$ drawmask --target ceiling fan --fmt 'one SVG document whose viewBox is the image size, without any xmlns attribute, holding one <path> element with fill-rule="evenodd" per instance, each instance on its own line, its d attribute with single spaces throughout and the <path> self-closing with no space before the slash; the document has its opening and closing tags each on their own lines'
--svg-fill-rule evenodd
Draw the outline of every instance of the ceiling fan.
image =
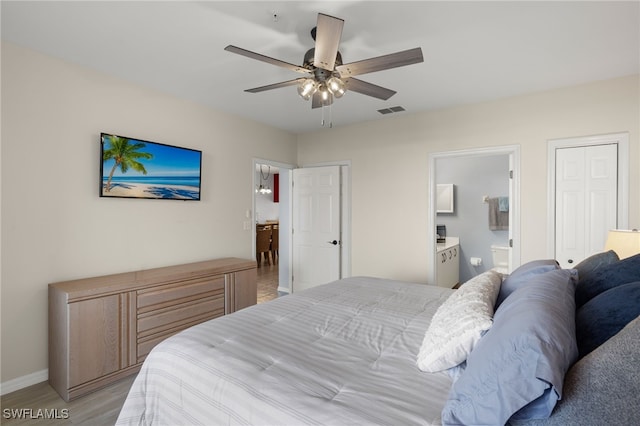
<svg viewBox="0 0 640 426">
<path fill-rule="evenodd" d="M 345 20 L 319 13 L 316 26 L 311 31 L 311 35 L 315 42 L 315 47 L 307 51 L 304 57 L 303 65 L 299 66 L 231 45 L 224 48 L 227 51 L 288 69 L 305 75 L 295 79 L 245 90 L 246 92 L 255 93 L 278 88 L 297 85 L 299 95 L 306 100 L 312 99 L 312 109 L 332 104 L 334 98 L 341 98 L 347 90 L 356 92 L 383 100 L 387 100 L 397 92 L 392 90 L 354 78 L 354 76 L 423 62 L 422 48 L 416 48 L 350 63 L 343 64 L 341 54 L 338 49 Z"/>
</svg>

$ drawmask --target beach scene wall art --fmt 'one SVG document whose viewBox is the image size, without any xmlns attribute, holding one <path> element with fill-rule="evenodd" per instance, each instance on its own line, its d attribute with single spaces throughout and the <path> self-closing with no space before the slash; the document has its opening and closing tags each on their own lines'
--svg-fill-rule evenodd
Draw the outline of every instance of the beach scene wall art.
<svg viewBox="0 0 640 426">
<path fill-rule="evenodd" d="M 107 197 L 184 200 L 200 200 L 202 151 L 105 133 L 101 133 L 101 166 L 100 197 Z"/>
</svg>

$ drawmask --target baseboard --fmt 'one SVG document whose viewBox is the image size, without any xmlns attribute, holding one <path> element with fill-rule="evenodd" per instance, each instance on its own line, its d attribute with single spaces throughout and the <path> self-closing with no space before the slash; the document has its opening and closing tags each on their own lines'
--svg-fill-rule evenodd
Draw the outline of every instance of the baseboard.
<svg viewBox="0 0 640 426">
<path fill-rule="evenodd" d="M 43 382 L 48 380 L 48 368 L 43 370 L 39 371 L 4 382 L 0 384 L 0 395 L 4 395 L 27 387 L 35 384 Z"/>
<path fill-rule="evenodd" d="M 277 290 L 279 294 L 280 293 L 284 293 L 288 294 L 290 293 L 290 289 L 288 288 L 278 286 Z"/>
</svg>

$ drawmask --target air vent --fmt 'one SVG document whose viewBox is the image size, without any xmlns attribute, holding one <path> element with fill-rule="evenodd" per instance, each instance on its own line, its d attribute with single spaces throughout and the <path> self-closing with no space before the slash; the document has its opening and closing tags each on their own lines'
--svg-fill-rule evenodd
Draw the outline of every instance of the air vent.
<svg viewBox="0 0 640 426">
<path fill-rule="evenodd" d="M 393 107 L 387 108 L 378 110 L 378 112 L 384 115 L 392 113 L 401 112 L 406 110 L 403 107 L 399 106 L 395 106 Z"/>
</svg>

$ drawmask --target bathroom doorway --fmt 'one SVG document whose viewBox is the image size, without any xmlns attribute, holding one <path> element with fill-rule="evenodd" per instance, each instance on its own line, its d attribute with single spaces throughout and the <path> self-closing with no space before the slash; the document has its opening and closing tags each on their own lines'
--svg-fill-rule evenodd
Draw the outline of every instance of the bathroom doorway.
<svg viewBox="0 0 640 426">
<path fill-rule="evenodd" d="M 429 198 L 431 207 L 428 212 L 428 241 L 433 241 L 428 246 L 428 272 L 429 282 L 436 282 L 438 267 L 436 256 L 436 225 L 447 225 L 447 235 L 459 239 L 459 282 L 463 283 L 474 276 L 493 268 L 491 245 L 509 248 L 509 260 L 508 271 L 512 270 L 520 264 L 519 163 L 519 146 L 506 146 L 494 148 L 476 149 L 437 153 L 429 155 Z M 436 212 L 437 188 L 439 184 L 454 184 L 453 212 Z M 490 207 L 499 200 L 508 206 L 504 215 L 508 224 L 500 223 L 500 227 L 491 227 Z"/>
</svg>

